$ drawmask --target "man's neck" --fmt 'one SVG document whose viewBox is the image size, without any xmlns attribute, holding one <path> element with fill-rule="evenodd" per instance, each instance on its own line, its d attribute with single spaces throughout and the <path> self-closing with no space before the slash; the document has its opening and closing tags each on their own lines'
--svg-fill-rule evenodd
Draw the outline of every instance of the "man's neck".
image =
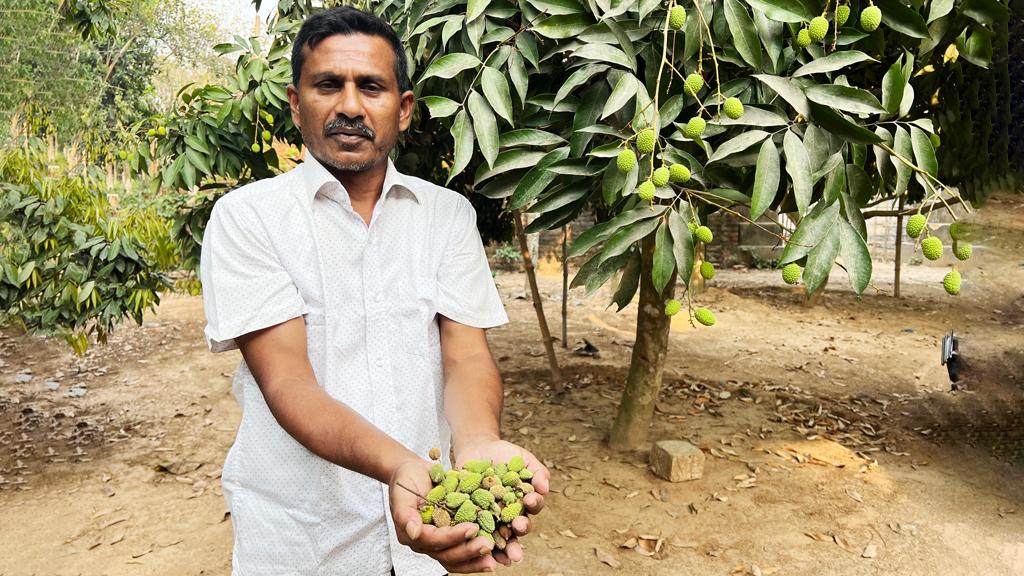
<svg viewBox="0 0 1024 576">
<path fill-rule="evenodd" d="M 348 195 L 353 208 L 369 226 L 376 202 L 381 197 L 388 166 L 387 158 L 386 158 L 376 165 L 364 171 L 341 171 L 329 166 L 324 166 L 344 187 Z"/>
</svg>

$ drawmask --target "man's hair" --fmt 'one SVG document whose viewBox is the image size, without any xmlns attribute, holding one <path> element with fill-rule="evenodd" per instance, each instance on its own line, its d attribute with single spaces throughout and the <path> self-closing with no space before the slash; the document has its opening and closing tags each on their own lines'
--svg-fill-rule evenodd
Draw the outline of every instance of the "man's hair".
<svg viewBox="0 0 1024 576">
<path fill-rule="evenodd" d="M 408 74 L 405 52 L 400 40 L 391 26 L 380 18 L 348 6 L 342 6 L 320 11 L 306 19 L 300 29 L 293 45 L 291 62 L 293 83 L 298 90 L 304 60 L 303 47 L 308 46 L 311 51 L 323 40 L 334 35 L 343 35 L 362 34 L 382 37 L 391 44 L 394 55 L 394 70 L 398 83 L 399 94 L 412 89 Z"/>
</svg>

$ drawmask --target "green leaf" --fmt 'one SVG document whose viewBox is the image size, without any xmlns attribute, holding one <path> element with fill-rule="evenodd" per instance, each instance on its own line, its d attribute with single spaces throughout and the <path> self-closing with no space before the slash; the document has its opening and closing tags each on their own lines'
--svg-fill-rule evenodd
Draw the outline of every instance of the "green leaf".
<svg viewBox="0 0 1024 576">
<path fill-rule="evenodd" d="M 755 9 L 763 11 L 767 18 L 780 22 L 799 23 L 810 21 L 815 15 L 802 3 L 797 0 L 745 0 L 749 5 Z"/>
<path fill-rule="evenodd" d="M 673 254 L 676 265 L 676 269 L 680 271 L 679 276 L 688 287 L 694 260 L 694 252 L 693 239 L 686 222 L 689 218 L 689 206 L 683 205 L 679 211 L 669 210 L 668 220 L 669 228 L 673 241 Z"/>
<path fill-rule="evenodd" d="M 894 115 L 899 114 L 900 108 L 907 82 L 902 73 L 902 56 L 893 63 L 883 78 L 882 87 L 882 105 L 890 115 Z"/>
<path fill-rule="evenodd" d="M 732 33 L 732 41 L 742 58 L 755 69 L 760 69 L 762 65 L 762 54 L 758 37 L 753 20 L 740 0 L 725 0 L 724 4 L 726 20 Z"/>
<path fill-rule="evenodd" d="M 637 251 L 635 250 L 629 250 L 612 258 L 601 259 L 597 271 L 586 281 L 586 296 L 590 295 L 602 286 L 618 271 L 628 264 L 629 261 Z"/>
<path fill-rule="evenodd" d="M 436 118 L 446 117 L 456 113 L 460 107 L 459 103 L 446 97 L 438 96 L 425 96 L 420 99 L 427 107 L 431 117 Z"/>
<path fill-rule="evenodd" d="M 545 213 L 550 212 L 577 201 L 591 192 L 589 186 L 574 186 L 576 187 L 562 188 L 553 192 L 531 206 L 528 212 L 535 213 Z"/>
<path fill-rule="evenodd" d="M 513 52 L 510 56 L 507 65 L 507 69 L 521 104 L 525 104 L 527 97 L 529 81 L 523 58 L 519 52 Z"/>
<path fill-rule="evenodd" d="M 655 248 L 653 256 L 652 269 L 652 282 L 657 292 L 661 294 L 671 279 L 675 268 L 674 248 L 672 238 L 669 231 L 669 227 L 667 221 L 661 221 L 656 233 L 655 240 Z"/>
<path fill-rule="evenodd" d="M 1006 6 L 996 0 L 965 0 L 962 6 L 962 10 L 963 14 L 986 26 L 993 26 L 995 23 L 1003 21 L 1008 17 L 1008 11 Z M 929 23 L 933 19 L 929 16 Z"/>
<path fill-rule="evenodd" d="M 420 82 L 432 77 L 438 77 L 446 79 L 451 79 L 462 71 L 480 66 L 481 62 L 478 58 L 470 54 L 462 53 L 452 53 L 443 56 L 432 62 L 426 69 L 420 79 Z"/>
<path fill-rule="evenodd" d="M 846 176 L 847 186 L 854 201 L 858 207 L 862 207 L 866 205 L 874 195 L 874 191 L 870 179 L 863 168 L 855 164 L 848 163 L 846 166 Z"/>
<path fill-rule="evenodd" d="M 717 205 L 729 205 L 734 204 L 749 205 L 752 199 L 736 190 L 724 188 L 714 188 L 696 193 L 705 198 L 706 200 L 710 198 L 710 202 Z"/>
<path fill-rule="evenodd" d="M 499 138 L 499 144 L 501 148 L 510 148 L 520 146 L 537 146 L 541 147 L 546 146 L 563 144 L 566 140 L 555 134 L 537 129 L 519 129 L 506 132 L 501 134 Z"/>
<path fill-rule="evenodd" d="M 617 311 L 620 311 L 631 303 L 637 291 L 642 270 L 642 261 L 639 249 L 635 250 L 630 253 L 629 258 L 624 269 L 616 291 L 613 296 L 612 301 L 617 307 Z"/>
<path fill-rule="evenodd" d="M 809 297 L 827 279 L 833 267 L 840 248 L 840 239 L 838 230 L 842 224 L 829 229 L 824 236 L 807 255 L 807 262 L 803 274 L 803 279 Z"/>
<path fill-rule="evenodd" d="M 465 169 L 471 159 L 474 148 L 473 126 L 465 110 L 460 110 L 457 114 L 450 129 L 450 133 L 454 142 L 454 159 L 446 183 L 450 181 Z"/>
<path fill-rule="evenodd" d="M 837 159 L 834 166 L 828 173 L 828 177 L 825 184 L 823 196 L 826 202 L 832 202 L 839 199 L 841 193 L 845 187 L 845 177 L 846 173 L 841 152 L 833 156 Z"/>
<path fill-rule="evenodd" d="M 471 115 L 477 142 L 481 152 L 484 157 L 488 167 L 493 167 L 496 158 L 498 153 L 499 145 L 498 129 L 495 117 L 485 98 L 475 91 L 471 90 L 469 96 L 467 105 Z"/>
<path fill-rule="evenodd" d="M 478 184 L 484 180 L 511 170 L 533 167 L 545 156 L 544 152 L 517 149 L 507 150 L 499 153 L 493 165 L 490 169 L 483 165 L 478 169 L 474 179 L 474 184 Z"/>
<path fill-rule="evenodd" d="M 742 133 L 719 146 L 709 158 L 708 163 L 719 161 L 731 155 L 745 150 L 769 137 L 769 133 L 761 130 L 751 130 Z"/>
<path fill-rule="evenodd" d="M 811 172 L 809 156 L 802 140 L 791 130 L 787 130 L 784 139 L 784 150 L 786 157 L 786 170 L 793 184 L 794 195 L 799 214 L 803 217 L 806 213 L 812 196 L 813 187 L 811 179 Z"/>
<path fill-rule="evenodd" d="M 927 19 L 927 23 L 930 24 L 934 21 L 950 13 L 954 5 L 954 0 L 932 0 L 930 4 L 929 15 Z M 970 0 L 964 4 L 966 5 Z"/>
<path fill-rule="evenodd" d="M 205 174 L 212 174 L 212 170 L 207 157 L 190 147 L 185 146 L 185 154 L 191 165 L 199 169 Z"/>
<path fill-rule="evenodd" d="M 824 73 L 836 71 L 851 65 L 866 61 L 878 62 L 875 59 L 862 52 L 855 50 L 837 51 L 820 58 L 813 60 L 797 69 L 793 74 L 793 78 L 817 73 Z"/>
<path fill-rule="evenodd" d="M 893 148 L 898 154 L 909 161 L 913 158 L 913 149 L 910 135 L 904 127 L 898 126 L 895 131 L 894 143 Z M 895 167 L 897 175 L 895 194 L 899 196 L 906 192 L 913 170 L 903 162 L 893 156 L 892 161 Z"/>
<path fill-rule="evenodd" d="M 533 28 L 538 34 L 551 39 L 564 39 L 573 37 L 579 35 L 595 22 L 587 14 L 571 14 L 569 15 L 557 15 L 549 17 L 536 24 Z M 530 36 L 527 34 L 520 34 L 517 39 L 526 36 Z"/>
<path fill-rule="evenodd" d="M 596 245 L 604 241 L 621 228 L 643 219 L 654 218 L 663 213 L 667 207 L 663 205 L 657 205 L 652 207 L 643 206 L 621 213 L 608 221 L 594 225 L 583 232 L 574 242 L 569 253 L 569 258 L 573 258 L 583 254 Z"/>
<path fill-rule="evenodd" d="M 797 112 L 806 117 L 811 115 L 809 102 L 803 90 L 789 79 L 777 76 L 758 74 L 753 76 L 755 77 L 778 94 L 784 100 L 792 106 Z"/>
<path fill-rule="evenodd" d="M 670 125 L 676 119 L 686 103 L 683 94 L 676 94 L 662 102 L 658 111 L 659 123 L 659 128 L 662 129 Z"/>
<path fill-rule="evenodd" d="M 813 172 L 811 179 L 812 183 L 816 183 L 823 177 L 832 173 L 837 168 L 843 165 L 844 159 L 841 152 L 836 152 L 827 158 L 818 169 Z"/>
<path fill-rule="evenodd" d="M 776 69 L 776 63 L 778 62 L 783 49 L 783 23 L 768 19 L 761 10 L 753 7 L 753 13 L 755 25 L 757 29 L 757 33 L 769 57 L 770 62 L 773 66 L 764 66 L 767 70 L 772 71 Z"/>
<path fill-rule="evenodd" d="M 526 0 L 539 11 L 551 15 L 585 14 L 587 9 L 578 2 L 574 0 Z"/>
<path fill-rule="evenodd" d="M 829 107 L 811 103 L 812 115 L 813 120 L 825 130 L 850 142 L 865 144 L 875 144 L 881 141 L 879 136 L 867 129 L 847 119 Z"/>
<path fill-rule="evenodd" d="M 750 218 L 756 220 L 770 207 L 776 196 L 780 180 L 780 157 L 777 149 L 772 139 L 768 137 L 761 146 L 756 166 L 755 179 L 751 199 Z"/>
<path fill-rule="evenodd" d="M 993 56 L 992 35 L 988 30 L 982 29 L 974 29 L 963 48 L 960 55 L 974 65 L 984 68 L 988 68 L 991 63 Z"/>
<path fill-rule="evenodd" d="M 518 34 L 516 37 L 516 47 L 521 55 L 537 69 L 540 67 L 538 50 L 535 38 L 529 34 Z"/>
<path fill-rule="evenodd" d="M 628 103 L 637 93 L 640 83 L 631 73 L 622 74 L 611 93 L 604 107 L 600 117 L 602 120 L 610 115 L 615 113 Z"/>
<path fill-rule="evenodd" d="M 489 67 L 484 67 L 482 74 L 481 81 L 482 88 L 487 100 L 493 107 L 495 111 L 512 125 L 514 124 L 513 120 L 512 103 L 510 94 L 508 84 L 504 76 L 496 69 Z"/>
<path fill-rule="evenodd" d="M 779 264 L 788 264 L 806 256 L 813 248 L 819 244 L 840 218 L 840 207 L 838 203 L 827 204 L 820 200 L 811 211 L 801 220 L 792 236 L 787 241 Z"/>
<path fill-rule="evenodd" d="M 609 66 L 602 64 L 592 64 L 581 67 L 571 74 L 565 81 L 555 96 L 554 103 L 556 104 L 562 100 L 571 93 L 573 89 L 585 83 L 593 76 L 604 72 L 608 70 Z"/>
<path fill-rule="evenodd" d="M 921 39 L 930 37 L 926 22 L 918 12 L 904 4 L 901 0 L 875 0 L 875 4 L 881 9 L 883 15 L 882 20 L 883 24 L 896 31 L 912 37 Z"/>
<path fill-rule="evenodd" d="M 615 162 L 610 162 L 605 169 L 602 179 L 602 197 L 606 205 L 612 206 L 624 188 L 627 180 L 627 175 L 619 171 Z M 638 173 L 638 168 L 635 167 L 631 172 Z"/>
<path fill-rule="evenodd" d="M 573 56 L 598 62 L 606 62 L 618 65 L 635 72 L 635 59 L 631 59 L 619 48 L 607 44 L 593 43 L 588 43 L 575 50 Z"/>
<path fill-rule="evenodd" d="M 602 252 L 605 259 L 612 258 L 621 254 L 627 250 L 635 243 L 653 232 L 661 220 L 657 218 L 652 217 L 632 223 L 622 227 L 609 238 Z"/>
<path fill-rule="evenodd" d="M 482 15 L 489 5 L 491 0 L 468 0 L 466 11 L 466 23 L 470 22 Z"/>
<path fill-rule="evenodd" d="M 777 127 L 789 125 L 789 119 L 784 117 L 776 112 L 770 110 L 766 110 L 752 106 L 745 105 L 743 115 L 738 119 L 732 119 L 727 116 L 723 115 L 717 120 L 708 123 L 724 126 L 733 126 L 744 125 L 764 127 Z"/>
<path fill-rule="evenodd" d="M 866 242 L 851 224 L 841 219 L 839 227 L 840 254 L 843 260 L 843 264 L 849 276 L 851 284 L 856 294 L 861 295 L 870 282 L 872 271 L 872 260 Z"/>
<path fill-rule="evenodd" d="M 813 85 L 806 88 L 805 93 L 809 100 L 816 103 L 852 113 L 859 113 L 878 114 L 887 112 L 869 91 L 842 85 L 828 84 L 826 85 Z"/>
<path fill-rule="evenodd" d="M 938 174 L 938 165 L 934 148 L 931 140 L 928 134 L 916 126 L 911 126 L 911 138 L 915 161 L 918 166 L 932 176 L 937 178 Z"/>
</svg>

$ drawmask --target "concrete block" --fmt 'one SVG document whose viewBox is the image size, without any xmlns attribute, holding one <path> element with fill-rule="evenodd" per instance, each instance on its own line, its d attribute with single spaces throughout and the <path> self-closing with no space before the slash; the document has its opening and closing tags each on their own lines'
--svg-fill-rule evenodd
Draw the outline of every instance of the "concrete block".
<svg viewBox="0 0 1024 576">
<path fill-rule="evenodd" d="M 688 442 L 677 440 L 667 440 L 655 443 L 650 453 L 650 463 L 656 475 L 671 482 L 678 482 L 698 479 L 702 477 L 705 460 L 705 455 L 699 448 Z"/>
</svg>

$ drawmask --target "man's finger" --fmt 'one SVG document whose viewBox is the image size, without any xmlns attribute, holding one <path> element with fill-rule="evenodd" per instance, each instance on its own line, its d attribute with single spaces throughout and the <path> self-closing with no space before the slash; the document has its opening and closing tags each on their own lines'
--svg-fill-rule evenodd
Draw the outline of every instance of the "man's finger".
<svg viewBox="0 0 1024 576">
<path fill-rule="evenodd" d="M 489 558 L 491 550 L 493 549 L 493 542 L 484 536 L 467 541 L 463 540 L 460 544 L 429 554 L 434 558 L 446 566 L 453 565 L 458 565 L 475 562 L 482 558 Z"/>
<path fill-rule="evenodd" d="M 521 544 L 514 538 L 508 540 L 508 542 L 505 551 L 504 551 L 510 561 L 514 563 L 522 561 L 524 554 Z"/>
<path fill-rule="evenodd" d="M 467 539 L 468 530 L 465 525 L 440 528 L 430 525 L 419 524 L 419 534 L 414 538 L 410 535 L 410 547 L 418 551 L 429 553 L 446 550 L 465 543 Z M 476 529 L 472 532 L 475 536 Z"/>
<path fill-rule="evenodd" d="M 541 495 L 537 493 L 530 493 L 525 495 L 522 501 L 528 514 L 536 515 L 543 509 L 545 501 Z"/>
<path fill-rule="evenodd" d="M 547 494 L 549 492 L 550 484 L 550 473 L 548 470 L 538 463 L 537 465 L 538 469 L 536 470 L 530 469 L 534 474 L 531 483 L 538 494 L 542 496 Z"/>
<path fill-rule="evenodd" d="M 529 518 L 523 516 L 519 516 L 513 520 L 512 527 L 513 531 L 517 536 L 521 536 L 527 534 L 530 529 L 530 523 Z"/>
<path fill-rule="evenodd" d="M 494 572 L 498 562 L 491 555 L 486 555 L 466 562 L 455 564 L 444 564 L 445 568 L 451 573 L 469 573 Z"/>
</svg>

